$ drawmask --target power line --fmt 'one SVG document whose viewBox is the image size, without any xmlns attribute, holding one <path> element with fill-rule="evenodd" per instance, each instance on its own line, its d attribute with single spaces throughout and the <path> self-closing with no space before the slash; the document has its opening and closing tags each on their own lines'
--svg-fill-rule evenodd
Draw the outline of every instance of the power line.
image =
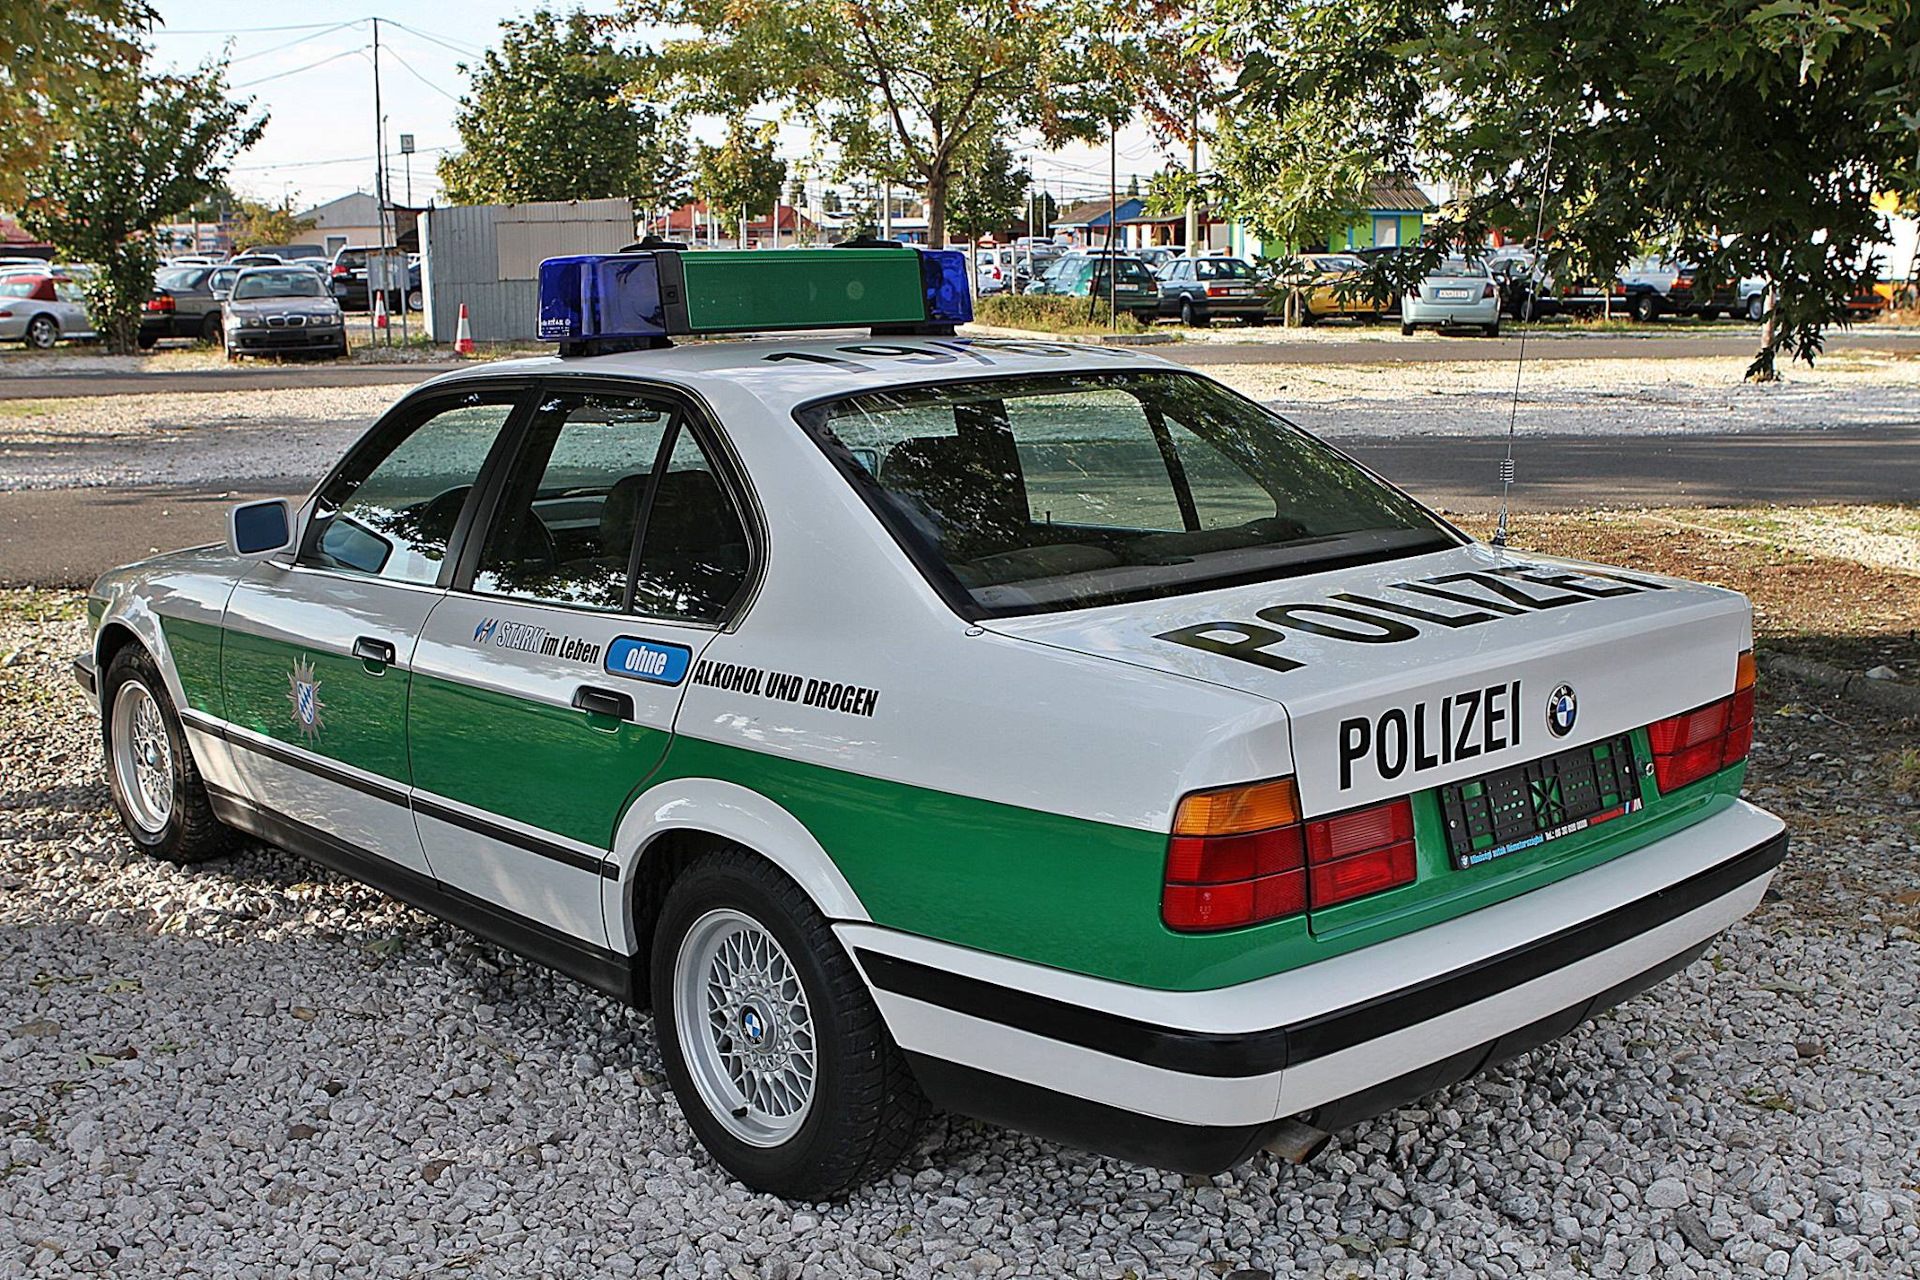
<svg viewBox="0 0 1920 1280">
<path fill-rule="evenodd" d="M 459 97 L 429 80 L 395 51 L 389 42 L 386 51 L 387 55 L 409 72 L 412 76 L 426 87 L 457 104 L 461 101 Z"/>
<path fill-rule="evenodd" d="M 305 72 L 349 56 L 364 55 L 366 46 L 339 52 L 314 62 L 295 68 L 231 86 L 236 90 L 249 88 Z"/>
<path fill-rule="evenodd" d="M 338 24 L 253 53 L 230 59 L 229 66 L 266 56 L 309 41 L 321 38 L 335 31 L 358 25 L 358 20 Z"/>
<path fill-rule="evenodd" d="M 388 24 L 425 40 L 466 56 L 482 56 L 486 50 L 454 41 L 449 38 L 443 38 L 391 19 L 382 19 Z"/>
<path fill-rule="evenodd" d="M 231 35 L 269 33 L 303 30 L 313 30 L 334 24 L 316 23 L 244 28 L 184 29 L 166 28 L 163 24 L 148 34 L 169 36 L 208 35 Z"/>
</svg>

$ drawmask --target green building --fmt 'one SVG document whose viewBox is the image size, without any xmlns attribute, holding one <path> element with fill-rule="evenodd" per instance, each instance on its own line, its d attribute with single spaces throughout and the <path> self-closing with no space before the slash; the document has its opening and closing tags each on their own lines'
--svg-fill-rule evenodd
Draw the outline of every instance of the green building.
<svg viewBox="0 0 1920 1280">
<path fill-rule="evenodd" d="M 1410 177 L 1375 178 L 1368 193 L 1369 207 L 1357 213 L 1348 227 L 1332 235 L 1325 245 L 1299 246 L 1300 251 L 1334 251 L 1378 247 L 1393 247 L 1417 242 L 1423 231 L 1425 215 L 1434 208 L 1432 202 Z M 1243 258 L 1278 257 L 1292 251 L 1289 246 L 1261 241 L 1239 222 L 1228 226 L 1228 248 Z"/>
</svg>

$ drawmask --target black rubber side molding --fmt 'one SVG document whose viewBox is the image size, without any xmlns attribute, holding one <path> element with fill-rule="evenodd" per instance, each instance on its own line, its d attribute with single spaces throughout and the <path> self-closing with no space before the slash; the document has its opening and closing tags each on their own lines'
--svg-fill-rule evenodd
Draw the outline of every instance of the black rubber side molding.
<svg viewBox="0 0 1920 1280">
<path fill-rule="evenodd" d="M 1462 968 L 1296 1024 L 1242 1033 L 1195 1032 L 1149 1023 L 1010 988 L 861 948 L 857 959 L 876 988 L 1042 1036 L 1149 1065 L 1199 1076 L 1238 1077 L 1266 1074 L 1337 1052 L 1456 1010 L 1606 950 L 1714 900 L 1771 871 L 1786 857 L 1787 833 L 1782 833 L 1673 885 L 1595 917 Z"/>
</svg>

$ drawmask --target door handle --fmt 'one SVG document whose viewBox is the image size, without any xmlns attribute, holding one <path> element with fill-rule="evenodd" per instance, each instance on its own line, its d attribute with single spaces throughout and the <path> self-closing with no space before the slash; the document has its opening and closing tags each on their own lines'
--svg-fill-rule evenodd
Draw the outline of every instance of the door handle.
<svg viewBox="0 0 1920 1280">
<path fill-rule="evenodd" d="M 371 637 L 362 636 L 355 640 L 352 651 L 354 657 L 368 663 L 384 665 L 392 665 L 398 656 L 395 647 L 392 643 Z"/>
<path fill-rule="evenodd" d="M 573 696 L 572 705 L 575 709 L 625 720 L 632 720 L 634 713 L 634 702 L 629 694 L 591 686 L 581 686 Z"/>
</svg>

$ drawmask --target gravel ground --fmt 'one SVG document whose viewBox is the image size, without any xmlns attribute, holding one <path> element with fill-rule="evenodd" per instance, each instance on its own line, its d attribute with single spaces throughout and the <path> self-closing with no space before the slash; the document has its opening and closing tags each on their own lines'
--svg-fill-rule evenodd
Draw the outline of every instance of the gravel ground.
<svg viewBox="0 0 1920 1280">
<path fill-rule="evenodd" d="M 408 388 L 397 386 L 129 395 L 0 403 L 0 490 L 130 484 L 196 484 L 288 479 L 295 488 L 315 480 L 372 421 Z M 1797 367 L 1779 384 L 1752 387 L 1739 381 L 1743 360 L 1723 357 L 1644 361 L 1573 359 L 1534 364 L 1525 372 L 1516 427 L 1523 434 L 1652 436 L 1710 432 L 1773 432 L 1920 424 L 1920 358 L 1857 350 L 1825 359 L 1815 371 Z M 1336 439 L 1482 434 L 1507 427 L 1514 384 L 1514 366 L 1503 361 L 1333 365 L 1231 365 L 1208 370 L 1231 386 L 1262 400 L 1319 434 Z"/>
<path fill-rule="evenodd" d="M 1907 739 L 1849 709 L 1830 719 L 1792 689 L 1768 688 L 1753 792 L 1794 824 L 1799 844 L 1772 900 L 1684 974 L 1556 1045 L 1346 1135 L 1307 1169 L 1262 1156 L 1228 1176 L 1190 1179 L 1095 1158 L 966 1121 L 942 1121 L 894 1178 L 839 1206 L 790 1205 L 739 1189 L 699 1152 L 663 1084 L 649 1019 L 282 852 L 260 847 L 195 870 L 138 857 L 110 817 L 93 725 L 64 668 L 82 633 L 73 599 L 0 592 L 0 1141 L 0 1276 L 686 1275 L 1241 1276 L 1912 1276 L 1920 1259 L 1920 1070 L 1912 1011 L 1920 994 L 1914 768 L 1888 759 L 1879 744 Z"/>
</svg>

